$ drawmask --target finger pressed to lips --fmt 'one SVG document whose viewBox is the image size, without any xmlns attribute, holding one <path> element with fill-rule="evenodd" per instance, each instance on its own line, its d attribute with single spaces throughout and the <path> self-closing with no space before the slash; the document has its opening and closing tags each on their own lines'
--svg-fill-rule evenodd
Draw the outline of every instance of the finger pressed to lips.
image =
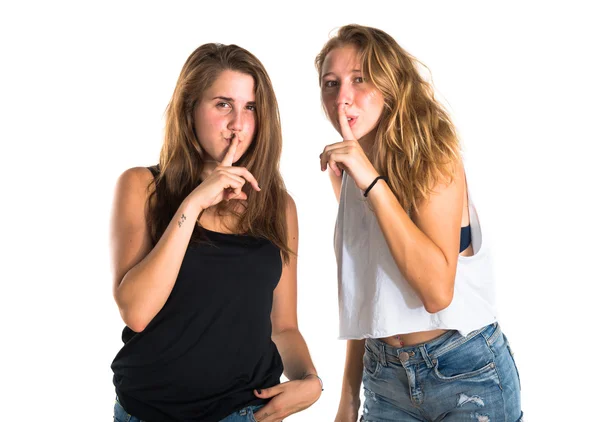
<svg viewBox="0 0 600 422">
<path fill-rule="evenodd" d="M 346 107 L 343 103 L 338 106 L 338 120 L 340 127 L 340 131 L 342 136 L 344 140 L 354 140 L 355 138 L 351 129 L 348 121 L 348 117 L 346 113 Z"/>
<path fill-rule="evenodd" d="M 228 167 L 233 173 L 249 182 L 257 192 L 261 190 L 256 179 L 254 177 L 247 169 L 239 167 L 233 167 L 233 160 L 234 160 L 238 145 L 242 142 L 238 137 L 234 137 L 220 165 L 224 167 Z"/>
<path fill-rule="evenodd" d="M 234 163 L 233 162 L 237 148 L 240 142 L 239 138 L 235 138 L 231 140 L 230 144 L 223 160 L 221 163 L 222 166 L 230 166 Z"/>
</svg>

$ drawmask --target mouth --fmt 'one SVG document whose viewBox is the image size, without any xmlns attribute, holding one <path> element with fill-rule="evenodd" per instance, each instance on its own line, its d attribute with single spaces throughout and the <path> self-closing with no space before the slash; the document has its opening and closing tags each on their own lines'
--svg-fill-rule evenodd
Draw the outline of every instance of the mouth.
<svg viewBox="0 0 600 422">
<path fill-rule="evenodd" d="M 359 116 L 347 116 L 348 125 L 351 127 L 355 124 L 358 117 Z"/>
</svg>

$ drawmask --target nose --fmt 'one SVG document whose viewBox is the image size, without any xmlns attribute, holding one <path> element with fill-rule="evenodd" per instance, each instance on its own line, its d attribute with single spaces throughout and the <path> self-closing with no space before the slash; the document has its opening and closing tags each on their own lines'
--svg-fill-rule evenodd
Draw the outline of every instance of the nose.
<svg viewBox="0 0 600 422">
<path fill-rule="evenodd" d="M 342 104 L 347 105 L 351 105 L 353 102 L 353 91 L 351 85 L 344 83 L 340 83 L 339 89 L 336 101 L 336 107 Z"/>
<path fill-rule="evenodd" d="M 231 114 L 230 115 L 230 119 L 228 125 L 228 129 L 235 132 L 240 132 L 243 128 L 244 123 L 243 118 L 243 114 L 241 111 L 237 110 L 233 110 Z"/>
</svg>

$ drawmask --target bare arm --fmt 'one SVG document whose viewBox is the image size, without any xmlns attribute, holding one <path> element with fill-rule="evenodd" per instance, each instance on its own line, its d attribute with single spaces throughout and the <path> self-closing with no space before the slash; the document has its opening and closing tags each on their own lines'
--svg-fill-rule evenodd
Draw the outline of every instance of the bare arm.
<svg viewBox="0 0 600 422">
<path fill-rule="evenodd" d="M 145 211 L 148 187 L 154 179 L 147 168 L 132 168 L 123 173 L 117 182 L 111 225 L 111 249 L 113 273 L 113 294 L 124 322 L 133 330 L 137 332 L 143 331 L 147 325 L 162 308 L 171 293 L 196 221 L 201 208 L 192 204 L 190 200 L 183 201 L 158 243 L 152 248 L 150 236 L 147 227 Z"/>
<path fill-rule="evenodd" d="M 321 396 L 321 385 L 304 339 L 298 329 L 297 314 L 297 289 L 296 284 L 298 237 L 298 224 L 295 203 L 289 196 L 286 213 L 288 229 L 288 246 L 294 252 L 290 256 L 289 264 L 284 265 L 280 280 L 275 290 L 271 315 L 272 327 L 272 340 L 276 345 L 282 359 L 284 367 L 284 373 L 290 381 L 259 390 L 255 390 L 255 396 L 265 399 L 270 399 L 269 403 L 255 413 L 256 422 L 279 422 L 291 414 L 298 412 L 312 405 Z"/>
<path fill-rule="evenodd" d="M 345 366 L 344 371 L 341 394 L 336 421 L 356 421 L 358 417 L 358 413 L 360 406 L 360 392 L 363 370 L 363 358 L 364 354 L 365 340 L 348 340 L 347 342 Z"/>
<path fill-rule="evenodd" d="M 452 302 L 460 239 L 460 228 L 464 197 L 465 181 L 462 163 L 457 162 L 454 180 L 450 183 L 438 183 L 430 197 L 418 206 L 412 220 L 403 209 L 386 183 L 378 182 L 368 195 L 382 231 L 397 266 L 419 296 L 428 312 L 435 313 L 447 307 Z"/>
<path fill-rule="evenodd" d="M 296 380 L 304 378 L 307 374 L 317 374 L 316 370 L 312 362 L 306 343 L 299 330 L 297 318 L 297 263 L 298 237 L 298 223 L 296 207 L 292 198 L 288 196 L 287 214 L 288 236 L 288 245 L 293 252 L 290 256 L 289 264 L 284 265 L 281 278 L 275 291 L 271 316 L 272 324 L 272 338 L 278 349 L 284 364 L 284 373 L 289 380 Z"/>
</svg>

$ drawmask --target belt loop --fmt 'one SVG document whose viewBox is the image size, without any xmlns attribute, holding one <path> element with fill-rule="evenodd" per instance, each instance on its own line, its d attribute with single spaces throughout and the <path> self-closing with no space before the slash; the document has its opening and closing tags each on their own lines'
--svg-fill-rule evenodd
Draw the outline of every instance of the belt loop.
<svg viewBox="0 0 600 422">
<path fill-rule="evenodd" d="M 379 350 L 380 354 L 380 363 L 385 367 L 389 366 L 388 365 L 387 359 L 386 346 L 385 342 L 379 340 L 378 342 L 380 346 Z"/>
<path fill-rule="evenodd" d="M 426 350 L 425 345 L 420 345 L 419 348 L 421 352 L 422 356 L 426 363 L 428 368 L 432 368 L 434 365 L 428 354 Z"/>
<path fill-rule="evenodd" d="M 500 328 L 497 322 L 494 323 L 489 325 L 480 330 L 482 334 L 488 343 L 488 344 L 492 344 L 495 342 L 496 338 L 500 336 L 502 333 Z M 493 327 L 493 330 L 489 337 L 486 336 L 486 332 L 488 328 Z"/>
</svg>

